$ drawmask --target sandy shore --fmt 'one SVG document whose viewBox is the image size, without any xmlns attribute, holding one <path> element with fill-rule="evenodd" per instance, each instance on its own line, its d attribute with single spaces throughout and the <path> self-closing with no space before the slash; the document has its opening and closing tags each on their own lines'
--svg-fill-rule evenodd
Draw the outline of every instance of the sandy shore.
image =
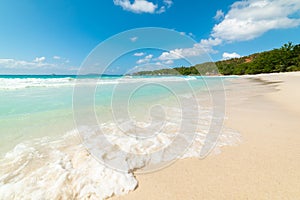
<svg viewBox="0 0 300 200">
<path fill-rule="evenodd" d="M 120 197 L 114 197 L 113 199 L 232 199 L 299 199 L 300 195 L 300 96 L 299 89 L 300 85 L 300 73 L 286 73 L 243 77 L 238 80 L 234 80 L 232 86 L 226 86 L 227 96 L 227 116 L 226 125 L 240 132 L 242 137 L 242 142 L 235 146 L 224 147 L 219 155 L 211 155 L 203 160 L 195 159 L 189 159 L 181 160 L 169 167 L 155 173 L 138 175 L 139 186 L 133 193 Z"/>
</svg>

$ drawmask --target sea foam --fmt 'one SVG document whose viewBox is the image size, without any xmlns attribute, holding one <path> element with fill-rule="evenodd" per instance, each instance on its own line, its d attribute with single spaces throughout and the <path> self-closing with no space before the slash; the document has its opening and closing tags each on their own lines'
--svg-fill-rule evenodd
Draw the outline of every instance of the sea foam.
<svg viewBox="0 0 300 200">
<path fill-rule="evenodd" d="M 13 150 L 9 152 L 1 159 L 0 164 L 1 169 L 0 176 L 0 199 L 94 199 L 104 199 L 113 195 L 121 195 L 135 189 L 137 185 L 137 181 L 131 172 L 125 173 L 119 172 L 109 168 L 98 162 L 80 143 L 75 130 L 60 138 L 53 139 L 47 138 L 37 139 L 33 141 L 19 144 Z"/>
<path fill-rule="evenodd" d="M 171 145 L 175 137 L 181 137 L 182 141 L 189 141 L 190 138 L 185 138 L 185 134 L 179 135 L 175 134 L 178 130 L 178 122 L 170 120 L 159 133 L 154 134 L 150 137 L 142 139 L 128 136 L 126 133 L 132 133 L 132 127 L 126 122 L 122 122 L 123 131 L 119 129 L 120 124 L 113 122 L 104 123 L 99 126 L 91 127 L 80 127 L 65 134 L 64 136 L 53 138 L 46 137 L 18 144 L 13 150 L 7 153 L 0 161 L 1 172 L 0 173 L 0 199 L 104 199 L 112 196 L 125 194 L 133 190 L 137 187 L 137 181 L 134 176 L 134 172 L 138 170 L 142 171 L 155 165 L 166 162 L 171 162 L 174 157 L 170 156 L 169 152 L 163 151 L 159 154 L 154 153 Z M 200 123 L 195 133 L 191 145 L 176 159 L 195 157 L 199 157 L 201 149 L 208 133 L 211 112 L 210 109 L 202 109 Z M 215 153 L 219 152 L 221 147 L 227 145 L 235 145 L 240 139 L 240 135 L 235 131 L 229 129 L 223 128 L 214 149 Z M 147 127 L 147 123 L 143 122 L 135 122 L 141 127 Z M 174 113 L 174 108 L 169 111 Z M 104 146 L 109 143 L 111 146 Z M 103 141 L 109 141 L 105 144 Z"/>
<path fill-rule="evenodd" d="M 108 84 L 111 85 L 125 83 L 149 82 L 153 81 L 157 81 L 158 78 L 160 82 L 172 82 L 196 80 L 196 77 L 177 76 L 179 77 L 158 77 L 154 78 L 144 77 L 139 77 L 129 78 L 125 76 L 121 78 L 116 79 L 90 78 L 73 78 L 69 77 L 61 78 L 0 78 L 0 90 L 13 90 L 29 88 L 38 87 L 52 87 L 56 88 L 58 87 L 75 86 L 76 84 L 87 85 L 93 85 L 95 84 L 100 85 L 104 85 Z"/>
<path fill-rule="evenodd" d="M 74 79 L 70 78 L 50 78 L 46 79 L 38 78 L 0 78 L 0 89 L 3 90 L 12 90 L 28 88 L 37 87 L 53 87 L 70 86 L 74 85 Z"/>
<path fill-rule="evenodd" d="M 214 153 L 220 152 L 222 146 L 233 145 L 239 142 L 240 136 L 238 132 L 223 127 L 216 142 L 207 140 L 214 117 L 218 117 L 218 113 L 214 112 L 208 95 L 197 97 L 197 101 L 192 101 L 195 96 L 190 92 L 181 92 L 176 82 L 173 88 L 178 89 L 177 97 L 183 100 L 184 104 L 178 107 L 172 107 L 172 101 L 167 100 L 155 101 L 160 99 L 154 99 L 153 106 L 160 102 L 163 112 L 153 112 L 148 116 L 145 110 L 138 111 L 138 103 L 133 105 L 138 117 L 134 118 L 122 118 L 123 112 L 116 115 L 117 120 L 110 120 L 93 125 L 79 126 L 62 136 L 44 137 L 20 143 L 12 150 L 8 152 L 0 159 L 0 199 L 104 199 L 112 196 L 125 194 L 135 189 L 138 183 L 133 174 L 156 170 L 156 166 L 165 163 L 171 163 L 175 160 L 194 157 L 199 159 L 204 144 L 210 141 Z M 58 87 L 73 86 L 77 84 L 95 84 L 95 79 L 83 79 L 62 78 L 58 79 L 0 79 L 0 90 L 19 90 L 32 87 Z M 109 85 L 121 83 L 156 82 L 157 78 L 124 78 L 120 79 L 103 79 L 97 80 L 97 84 Z M 159 78 L 160 82 L 194 81 L 196 77 L 165 77 Z M 147 96 L 142 96 L 142 103 L 154 94 L 152 90 Z M 99 112 L 102 117 L 107 112 Z M 51 135 L 50 130 L 43 135 Z M 129 85 L 124 84 L 125 90 Z M 111 108 L 104 105 L 105 109 Z M 148 117 L 153 121 L 147 121 Z M 123 98 L 118 100 L 123 102 Z M 204 85 L 200 82 L 200 86 Z"/>
</svg>

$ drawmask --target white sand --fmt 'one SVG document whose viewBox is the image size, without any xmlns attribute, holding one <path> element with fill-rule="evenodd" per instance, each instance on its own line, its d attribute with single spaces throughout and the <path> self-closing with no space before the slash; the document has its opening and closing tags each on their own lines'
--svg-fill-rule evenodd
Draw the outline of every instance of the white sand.
<svg viewBox="0 0 300 200">
<path fill-rule="evenodd" d="M 300 120 L 300 72 L 292 73 L 252 76 L 242 78 L 233 82 L 237 83 L 227 87 L 227 118 L 226 125 L 239 131 L 242 136 L 242 143 L 236 146 L 223 148 L 221 154 L 210 156 L 202 160 L 196 159 L 189 159 L 181 160 L 169 167 L 154 173 L 137 176 L 139 187 L 128 195 L 112 199 L 299 199 L 300 195 Z M 254 80 L 258 78 L 262 80 L 276 82 L 281 80 L 281 83 L 268 84 L 262 81 Z"/>
</svg>

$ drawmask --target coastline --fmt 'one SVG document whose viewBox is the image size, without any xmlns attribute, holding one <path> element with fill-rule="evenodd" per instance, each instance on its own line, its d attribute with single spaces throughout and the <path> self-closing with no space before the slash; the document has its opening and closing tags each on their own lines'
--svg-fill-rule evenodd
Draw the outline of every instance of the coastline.
<svg viewBox="0 0 300 200">
<path fill-rule="evenodd" d="M 293 72 L 289 73 L 267 74 L 242 76 L 236 80 L 229 86 L 225 85 L 227 97 L 226 114 L 228 118 L 224 123 L 229 127 L 239 131 L 243 141 L 235 146 L 223 147 L 221 154 L 211 155 L 202 160 L 196 159 L 186 159 L 178 161 L 169 167 L 154 173 L 136 176 L 140 184 L 136 190 L 124 196 L 114 197 L 112 199 L 231 199 L 297 199 L 300 195 L 300 173 L 298 169 L 300 165 L 300 138 L 298 122 L 300 118 L 300 106 L 297 106 L 300 98 L 297 88 L 300 84 L 300 72 Z"/>
</svg>

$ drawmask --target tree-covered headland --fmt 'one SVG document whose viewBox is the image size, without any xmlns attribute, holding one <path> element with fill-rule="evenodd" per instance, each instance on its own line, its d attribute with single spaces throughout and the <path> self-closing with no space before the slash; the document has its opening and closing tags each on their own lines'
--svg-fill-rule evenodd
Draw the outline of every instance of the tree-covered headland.
<svg viewBox="0 0 300 200">
<path fill-rule="evenodd" d="M 219 74 L 228 75 L 240 75 L 251 74 L 270 73 L 283 72 L 300 71 L 300 44 L 294 45 L 290 42 L 285 44 L 280 48 L 275 49 L 268 51 L 257 53 L 239 58 L 235 58 L 228 60 L 224 60 L 213 63 L 212 62 L 204 63 L 189 67 L 184 67 L 184 66 L 171 69 L 165 69 L 150 71 L 143 71 L 132 74 L 135 75 L 215 75 Z"/>
</svg>

